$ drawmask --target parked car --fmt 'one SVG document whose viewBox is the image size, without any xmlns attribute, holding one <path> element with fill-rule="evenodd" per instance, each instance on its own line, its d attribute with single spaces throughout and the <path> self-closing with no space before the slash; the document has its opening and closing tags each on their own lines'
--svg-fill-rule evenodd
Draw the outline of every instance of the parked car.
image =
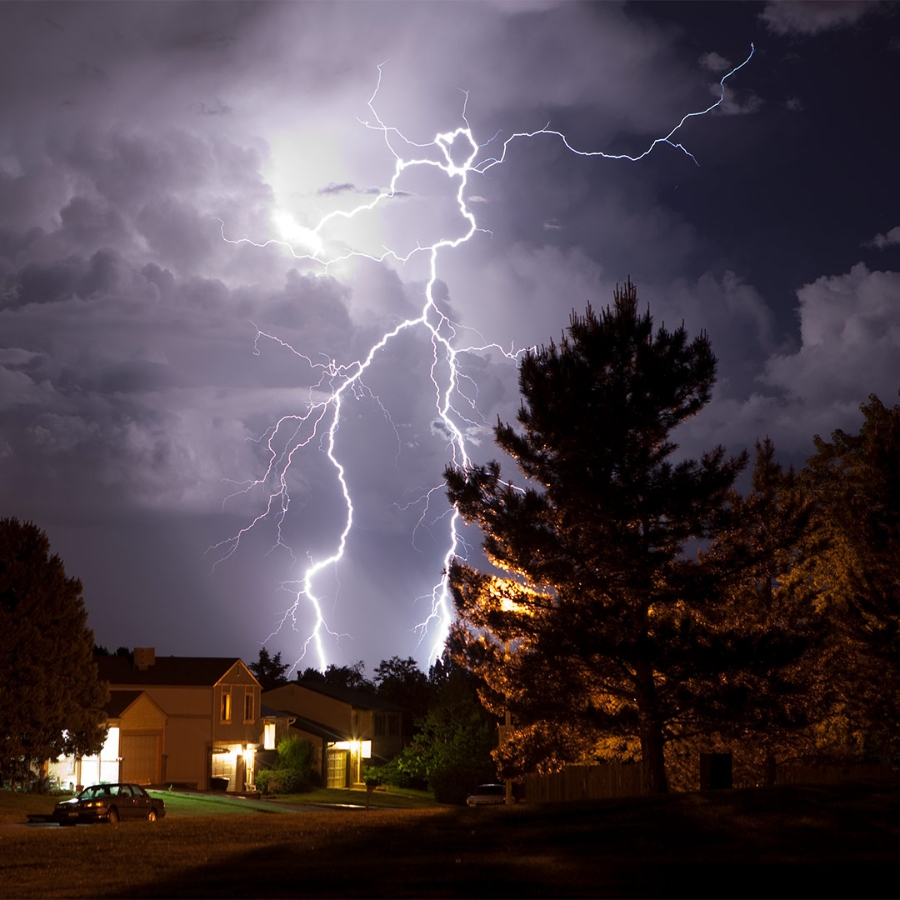
<svg viewBox="0 0 900 900">
<path fill-rule="evenodd" d="M 466 802 L 469 807 L 475 807 L 485 805 L 496 805 L 505 803 L 506 792 L 506 788 L 504 784 L 483 784 L 478 787 L 473 794 L 468 797 Z"/>
<path fill-rule="evenodd" d="M 141 819 L 153 822 L 165 816 L 165 805 L 163 800 L 151 797 L 141 785 L 126 783 L 100 784 L 87 787 L 75 797 L 57 804 L 53 813 L 53 820 L 62 825 L 106 821 L 113 823 L 128 819 Z"/>
</svg>

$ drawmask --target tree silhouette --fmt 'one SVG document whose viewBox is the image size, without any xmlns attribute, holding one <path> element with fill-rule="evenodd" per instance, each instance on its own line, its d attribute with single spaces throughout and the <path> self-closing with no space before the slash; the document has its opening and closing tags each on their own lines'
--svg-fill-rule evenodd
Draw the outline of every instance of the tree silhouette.
<svg viewBox="0 0 900 900">
<path fill-rule="evenodd" d="M 513 739 L 501 748 L 507 771 L 528 771 L 591 755 L 603 738 L 624 749 L 639 743 L 647 792 L 667 791 L 664 749 L 668 741 L 714 727 L 743 712 L 755 679 L 765 676 L 768 663 L 752 657 L 766 647 L 774 666 L 783 666 L 794 652 L 756 630 L 736 627 L 734 592 L 760 558 L 736 542 L 729 552 L 687 554 L 733 526 L 733 483 L 747 461 L 746 454 L 728 459 L 720 446 L 696 459 L 676 459 L 672 432 L 707 404 L 715 379 L 716 361 L 705 333 L 691 340 L 684 328 L 654 330 L 649 312 L 638 314 L 636 289 L 629 281 L 604 311 L 574 315 L 562 341 L 528 354 L 521 364 L 519 428 L 498 422 L 494 438 L 528 479 L 524 489 L 502 480 L 498 463 L 446 471 L 448 495 L 465 520 L 482 527 L 485 556 L 503 575 L 481 573 L 460 560 L 454 561 L 448 574 L 460 617 L 451 640 L 458 658 L 481 679 L 483 700 L 494 714 L 513 711 Z"/>
<path fill-rule="evenodd" d="M 56 758 L 63 752 L 87 754 L 99 751 L 105 738 L 105 706 L 108 699 L 107 687 L 99 682 L 93 656 L 93 634 L 88 628 L 80 581 L 67 577 L 59 556 L 51 556 L 48 538 L 36 525 L 9 518 L 0 520 L 0 770 L 15 778 L 34 763 Z"/>
<path fill-rule="evenodd" d="M 272 690 L 287 684 L 288 680 L 286 674 L 290 667 L 290 663 L 283 663 L 280 650 L 272 657 L 264 645 L 259 652 L 257 661 L 250 663 L 248 667 L 253 673 L 259 682 L 263 691 Z"/>
</svg>

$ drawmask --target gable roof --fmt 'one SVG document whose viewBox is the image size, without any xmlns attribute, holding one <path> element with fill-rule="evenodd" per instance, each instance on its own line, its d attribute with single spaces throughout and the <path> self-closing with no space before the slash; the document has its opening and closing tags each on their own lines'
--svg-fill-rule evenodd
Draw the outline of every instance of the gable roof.
<svg viewBox="0 0 900 900">
<path fill-rule="evenodd" d="M 126 709 L 141 696 L 144 692 L 139 690 L 110 690 L 110 699 L 106 706 L 106 711 L 109 718 L 121 718 Z"/>
<path fill-rule="evenodd" d="M 139 698 L 143 697 L 145 703 L 150 705 L 158 711 L 161 715 L 166 716 L 166 714 L 158 704 L 143 690 L 121 690 L 111 689 L 110 694 L 110 699 L 106 707 L 107 717 L 111 719 L 122 719 L 133 704 L 137 702 Z"/>
<path fill-rule="evenodd" d="M 238 658 L 156 656 L 153 664 L 144 669 L 137 668 L 127 657 L 117 656 L 99 656 L 94 658 L 97 665 L 99 678 L 115 685 L 178 686 L 212 686 L 219 682 L 234 665 L 243 662 Z"/>
<path fill-rule="evenodd" d="M 322 694 L 359 709 L 395 712 L 403 712 L 403 707 L 385 700 L 381 699 L 366 691 L 340 686 L 332 685 L 322 682 L 306 680 L 299 680 L 294 683 L 302 687 Z"/>
</svg>

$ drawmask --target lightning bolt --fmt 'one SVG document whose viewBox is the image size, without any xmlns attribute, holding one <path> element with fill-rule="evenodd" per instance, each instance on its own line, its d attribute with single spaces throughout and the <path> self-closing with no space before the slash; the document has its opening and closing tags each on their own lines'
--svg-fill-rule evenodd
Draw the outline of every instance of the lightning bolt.
<svg viewBox="0 0 900 900">
<path fill-rule="evenodd" d="M 459 408 L 465 404 L 477 416 L 476 400 L 462 386 L 472 381 L 461 371 L 460 354 L 495 349 L 512 361 L 525 351 L 483 342 L 476 346 L 458 346 L 460 327 L 439 310 L 434 294 L 441 257 L 487 230 L 480 229 L 467 199 L 470 180 L 505 162 L 513 142 L 547 137 L 557 139 L 574 155 L 638 163 L 662 143 L 674 147 L 699 165 L 693 154 L 675 137 L 689 120 L 709 114 L 725 101 L 727 80 L 749 63 L 756 49 L 752 44 L 748 57 L 720 78 L 718 98 L 706 108 L 685 114 L 666 135 L 655 139 L 643 152 L 633 155 L 578 149 L 560 132 L 547 125 L 538 130 L 515 133 L 506 138 L 496 156 L 486 156 L 499 135 L 480 145 L 465 116 L 469 93 L 464 92 L 460 126 L 417 144 L 383 121 L 375 108 L 386 64 L 379 65 L 376 85 L 367 105 L 372 117 L 359 123 L 382 134 L 395 166 L 388 187 L 380 190 L 370 201 L 322 215 L 314 228 L 302 228 L 291 222 L 281 222 L 285 238 L 256 242 L 248 238 L 227 238 L 225 223 L 220 220 L 222 239 L 231 244 L 248 244 L 261 248 L 274 244 L 285 248 L 294 258 L 316 265 L 324 275 L 337 263 L 357 257 L 377 262 L 407 263 L 413 256 L 425 255 L 428 274 L 420 313 L 383 333 L 363 358 L 347 363 L 317 362 L 276 336 L 257 329 L 253 352 L 259 355 L 261 341 L 274 342 L 291 352 L 317 376 L 302 412 L 282 417 L 257 440 L 265 447 L 268 463 L 262 477 L 242 483 L 229 497 L 262 489 L 266 499 L 261 512 L 237 533 L 209 548 L 218 554 L 216 565 L 236 552 L 244 536 L 266 519 L 275 522 L 277 534 L 276 546 L 290 550 L 281 532 L 290 507 L 288 475 L 297 455 L 315 443 L 324 450 L 344 500 L 344 525 L 329 554 L 315 561 L 310 556 L 300 578 L 282 585 L 293 597 L 272 637 L 289 623 L 297 630 L 303 600 L 311 608 L 313 620 L 294 667 L 312 650 L 322 670 L 327 665 L 323 634 L 339 637 L 327 623 L 315 583 L 322 571 L 335 567 L 343 557 L 354 522 L 354 505 L 337 441 L 343 406 L 348 397 L 374 396 L 363 379 L 376 356 L 403 332 L 421 328 L 430 339 L 432 354 L 430 373 L 437 415 L 447 432 L 450 463 L 461 467 L 470 464 L 468 429 L 482 425 Z M 379 255 L 327 244 L 330 226 L 369 214 L 401 194 L 399 183 L 407 171 L 419 167 L 436 168 L 455 184 L 455 201 L 463 226 L 459 234 L 417 246 L 404 255 L 387 247 Z M 466 554 L 457 511 L 448 507 L 449 526 L 442 576 L 431 589 L 429 614 L 416 627 L 421 642 L 434 625 L 436 631 L 430 658 L 440 656 L 450 623 L 452 610 L 446 574 L 453 557 Z M 424 525 L 432 496 L 444 486 L 439 483 L 420 498 L 424 508 L 416 529 Z"/>
</svg>

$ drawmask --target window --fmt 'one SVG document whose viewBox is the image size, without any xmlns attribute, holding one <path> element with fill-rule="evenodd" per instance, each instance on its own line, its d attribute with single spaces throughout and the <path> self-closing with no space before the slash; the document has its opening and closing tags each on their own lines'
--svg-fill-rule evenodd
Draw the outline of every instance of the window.
<svg viewBox="0 0 900 900">
<path fill-rule="evenodd" d="M 392 736 L 397 736 L 400 732 L 400 716 L 397 714 L 391 714 L 387 716 L 388 734 Z"/>
<path fill-rule="evenodd" d="M 252 687 L 245 688 L 244 703 L 244 723 L 255 721 L 255 708 L 253 691 Z"/>
<path fill-rule="evenodd" d="M 274 721 L 266 721 L 264 725 L 264 750 L 273 750 L 276 746 L 275 740 L 276 734 L 276 726 Z"/>
<path fill-rule="evenodd" d="M 373 717 L 374 723 L 374 737 L 380 737 L 385 735 L 385 716 L 381 713 L 374 713 Z"/>
<path fill-rule="evenodd" d="M 222 687 L 221 704 L 221 714 L 220 719 L 222 723 L 230 723 L 232 719 L 232 702 L 231 687 Z"/>
</svg>

